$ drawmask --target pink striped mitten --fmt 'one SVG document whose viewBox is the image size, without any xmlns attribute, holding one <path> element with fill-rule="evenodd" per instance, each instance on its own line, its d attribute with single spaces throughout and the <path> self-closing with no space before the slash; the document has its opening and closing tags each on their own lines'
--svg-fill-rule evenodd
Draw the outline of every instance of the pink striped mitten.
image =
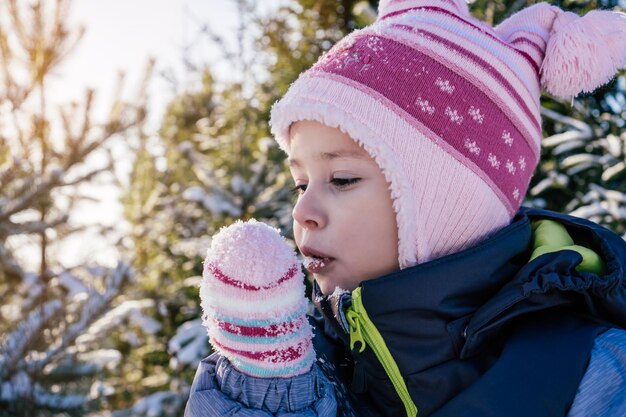
<svg viewBox="0 0 626 417">
<path fill-rule="evenodd" d="M 204 321 L 213 348 L 227 358 L 236 369 L 248 375 L 259 377 L 291 377 L 308 372 L 315 360 L 315 353 L 312 346 L 312 330 L 306 318 L 307 301 L 304 295 L 304 278 L 300 264 L 293 249 L 289 246 L 278 230 L 255 220 L 246 222 L 238 221 L 230 226 L 221 229 L 213 238 L 205 260 L 200 293 Z"/>
</svg>

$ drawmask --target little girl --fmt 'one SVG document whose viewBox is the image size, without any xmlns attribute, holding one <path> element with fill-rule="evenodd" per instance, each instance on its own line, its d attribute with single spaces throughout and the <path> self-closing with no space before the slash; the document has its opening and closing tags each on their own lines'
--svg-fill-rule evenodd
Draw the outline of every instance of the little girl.
<svg viewBox="0 0 626 417">
<path fill-rule="evenodd" d="M 520 207 L 539 157 L 541 140 L 540 89 L 566 99 L 606 83 L 626 62 L 626 15 L 598 10 L 581 17 L 542 2 L 522 10 L 493 29 L 471 16 L 463 0 L 381 0 L 377 22 L 344 38 L 298 79 L 273 108 L 270 123 L 276 139 L 286 153 L 299 197 L 293 211 L 295 240 L 313 277 L 317 324 L 314 342 L 319 362 L 336 388 L 339 413 L 361 416 L 626 416 L 626 288 L 626 244 L 618 235 L 588 221 L 542 210 Z M 209 390 L 194 382 L 189 403 L 225 394 L 231 387 Z M 271 415 L 266 410 L 241 408 L 239 416 Z M 316 415 L 312 409 L 285 415 Z M 201 363 L 196 381 L 207 372 Z"/>
</svg>

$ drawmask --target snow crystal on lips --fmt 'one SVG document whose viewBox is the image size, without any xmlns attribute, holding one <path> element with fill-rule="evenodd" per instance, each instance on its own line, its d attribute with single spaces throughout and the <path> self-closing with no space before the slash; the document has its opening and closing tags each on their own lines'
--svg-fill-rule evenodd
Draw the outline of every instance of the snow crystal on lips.
<svg viewBox="0 0 626 417">
<path fill-rule="evenodd" d="M 320 268 L 325 266 L 325 258 L 321 258 L 305 257 L 304 260 L 304 264 L 305 268 L 309 269 L 310 268 Z"/>
</svg>

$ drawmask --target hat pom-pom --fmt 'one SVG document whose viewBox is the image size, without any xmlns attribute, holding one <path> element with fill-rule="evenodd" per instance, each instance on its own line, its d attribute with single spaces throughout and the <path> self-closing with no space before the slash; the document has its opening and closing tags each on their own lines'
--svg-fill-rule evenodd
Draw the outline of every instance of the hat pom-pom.
<svg viewBox="0 0 626 417">
<path fill-rule="evenodd" d="M 626 14 L 618 12 L 604 11 L 592 11 L 582 17 L 570 12 L 560 12 L 555 19 L 552 28 L 552 32 L 547 45 L 545 57 L 541 69 L 541 84 L 548 92 L 557 97 L 566 98 L 574 96 L 582 92 L 590 92 L 611 80 L 615 73 L 626 64 Z"/>
</svg>

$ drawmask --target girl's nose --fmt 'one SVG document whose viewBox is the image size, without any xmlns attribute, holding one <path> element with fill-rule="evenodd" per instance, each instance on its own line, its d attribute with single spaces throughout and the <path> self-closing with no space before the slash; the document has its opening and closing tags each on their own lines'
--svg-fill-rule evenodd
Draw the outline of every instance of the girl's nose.
<svg viewBox="0 0 626 417">
<path fill-rule="evenodd" d="M 310 187 L 300 195 L 293 209 L 292 214 L 295 221 L 303 228 L 312 230 L 324 227 L 327 222 L 327 217 L 322 207 L 320 199 L 312 191 Z"/>
</svg>

